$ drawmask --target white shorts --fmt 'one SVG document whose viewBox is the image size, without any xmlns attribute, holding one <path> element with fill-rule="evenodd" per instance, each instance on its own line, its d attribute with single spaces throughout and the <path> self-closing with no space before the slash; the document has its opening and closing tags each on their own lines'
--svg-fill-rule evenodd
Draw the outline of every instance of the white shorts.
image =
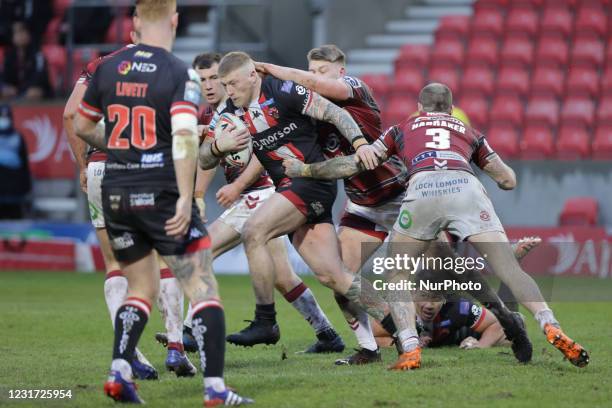
<svg viewBox="0 0 612 408">
<path fill-rule="evenodd" d="M 90 162 L 87 166 L 87 195 L 91 221 L 94 228 L 105 228 L 105 223 L 102 208 L 101 185 L 105 170 L 105 162 Z"/>
<path fill-rule="evenodd" d="M 275 187 L 270 187 L 265 189 L 255 190 L 241 195 L 241 197 L 232 204 L 233 205 L 223 212 L 219 218 L 222 222 L 236 230 L 241 235 L 244 227 L 247 220 L 262 203 L 275 193 Z"/>
<path fill-rule="evenodd" d="M 387 236 L 392 230 L 402 205 L 403 195 L 399 194 L 396 198 L 381 205 L 373 207 L 364 206 L 356 204 L 349 200 L 346 202 L 345 211 L 340 222 L 340 226 L 342 226 L 358 230 L 366 234 L 380 239 L 384 241 Z"/>
<path fill-rule="evenodd" d="M 446 170 L 442 171 L 425 171 L 417 173 L 411 177 L 405 198 L 400 213 L 394 226 L 394 230 L 398 232 L 420 240 L 434 240 L 440 231 L 445 230 L 462 240 L 474 234 L 496 231 L 504 232 L 503 227 L 497 216 L 484 188 L 478 179 L 468 172 L 455 170 Z"/>
</svg>

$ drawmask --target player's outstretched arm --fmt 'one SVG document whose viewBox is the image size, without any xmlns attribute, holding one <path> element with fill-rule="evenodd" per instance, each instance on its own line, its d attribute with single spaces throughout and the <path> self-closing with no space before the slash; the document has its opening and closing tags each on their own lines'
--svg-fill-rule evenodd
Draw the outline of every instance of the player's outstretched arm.
<svg viewBox="0 0 612 408">
<path fill-rule="evenodd" d="M 511 190 L 515 188 L 517 183 L 516 178 L 515 172 L 509 166 L 505 164 L 499 156 L 495 155 L 489 161 L 483 168 L 483 171 L 488 175 L 495 181 L 496 181 L 499 187 L 504 190 Z"/>
<path fill-rule="evenodd" d="M 288 158 L 283 161 L 286 175 L 290 177 L 303 177 L 319 179 L 332 180 L 350 177 L 366 170 L 362 162 L 354 155 L 348 156 L 341 156 L 320 162 L 310 164 L 306 164 L 296 159 Z"/>
<path fill-rule="evenodd" d="M 96 122 L 91 120 L 79 113 L 75 119 L 75 131 L 77 136 L 88 144 L 104 151 L 107 150 L 105 138 L 104 126 Z"/>
<path fill-rule="evenodd" d="M 484 319 L 475 330 L 477 332 L 481 335 L 479 340 L 472 337 L 465 338 L 459 346 L 464 349 L 483 348 L 489 348 L 501 343 L 504 339 L 505 335 L 502 327 L 493 313 L 483 308 L 483 313 L 485 313 Z"/>
<path fill-rule="evenodd" d="M 73 89 L 66 103 L 63 114 L 63 123 L 69 145 L 75 158 L 79 170 L 81 187 L 83 191 L 86 191 L 86 175 L 87 165 L 86 158 L 87 144 L 81 139 L 77 137 L 74 126 L 74 120 L 78 111 L 78 107 L 87 88 L 83 83 L 77 83 Z"/>
<path fill-rule="evenodd" d="M 258 71 L 269 74 L 279 79 L 292 81 L 312 90 L 324 97 L 334 100 L 346 100 L 352 97 L 352 90 L 348 84 L 342 80 L 323 77 L 318 76 L 308 71 L 266 63 L 257 62 L 255 64 Z"/>
<path fill-rule="evenodd" d="M 333 124 L 352 145 L 356 152 L 357 158 L 362 161 L 366 169 L 371 170 L 375 168 L 380 164 L 381 160 L 378 150 L 371 147 L 362 133 L 358 125 L 348 112 L 334 104 L 315 92 L 312 92 L 311 100 L 303 113 L 315 119 L 324 121 Z"/>
</svg>

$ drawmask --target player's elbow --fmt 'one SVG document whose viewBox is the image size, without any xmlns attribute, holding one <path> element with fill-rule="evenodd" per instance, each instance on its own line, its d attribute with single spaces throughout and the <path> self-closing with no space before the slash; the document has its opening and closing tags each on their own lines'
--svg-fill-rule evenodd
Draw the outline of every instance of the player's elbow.
<svg viewBox="0 0 612 408">
<path fill-rule="evenodd" d="M 68 104 L 64 109 L 63 114 L 63 120 L 64 124 L 75 119 L 77 111 L 76 107 L 73 107 Z"/>
<path fill-rule="evenodd" d="M 501 176 L 497 181 L 500 188 L 506 190 L 511 190 L 515 188 L 517 184 L 516 176 L 514 171 L 512 169 L 508 168 Z"/>
</svg>

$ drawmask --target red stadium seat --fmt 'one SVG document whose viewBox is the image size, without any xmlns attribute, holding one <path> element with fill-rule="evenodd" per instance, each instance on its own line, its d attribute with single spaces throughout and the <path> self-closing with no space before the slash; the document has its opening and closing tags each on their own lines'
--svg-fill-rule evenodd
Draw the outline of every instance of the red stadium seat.
<svg viewBox="0 0 612 408">
<path fill-rule="evenodd" d="M 567 42 L 563 39 L 558 37 L 548 38 L 545 37 L 540 39 L 536 51 L 536 61 L 540 64 L 544 65 L 565 66 L 568 64 L 569 58 L 569 48 Z"/>
<path fill-rule="evenodd" d="M 607 95 L 611 95 L 612 93 L 612 64 L 610 64 L 602 76 L 601 85 L 602 94 Z"/>
<path fill-rule="evenodd" d="M 564 126 L 560 129 L 557 144 L 557 158 L 565 160 L 570 160 L 583 159 L 590 156 L 590 144 L 589 135 L 586 129 L 582 126 L 568 125 L 569 126 Z"/>
<path fill-rule="evenodd" d="M 545 67 L 540 67 L 535 70 L 532 81 L 532 94 L 537 95 L 553 95 L 557 97 L 561 97 L 564 91 L 565 79 L 564 70 L 559 68 Z"/>
<path fill-rule="evenodd" d="M 544 122 L 543 124 L 552 127 L 556 126 L 559 119 L 559 106 L 556 99 L 551 97 L 536 96 L 531 98 L 526 109 L 525 118 L 527 122 Z"/>
<path fill-rule="evenodd" d="M 523 35 L 518 37 L 507 37 L 503 44 L 500 57 L 504 64 L 512 64 L 528 66 L 532 64 L 534 56 L 534 46 L 532 41 L 526 36 Z"/>
<path fill-rule="evenodd" d="M 569 75 L 567 79 L 567 93 L 571 95 L 582 95 L 597 96 L 599 93 L 600 74 L 593 68 L 580 67 L 570 68 Z"/>
<path fill-rule="evenodd" d="M 472 37 L 468 46 L 466 63 L 472 62 L 476 64 L 486 64 L 490 66 L 496 66 L 498 62 L 498 48 L 497 41 L 492 38 L 484 37 Z"/>
<path fill-rule="evenodd" d="M 395 73 L 395 77 L 389 92 L 391 96 L 402 95 L 407 95 L 405 94 L 413 95 L 418 93 L 424 85 L 425 80 L 421 69 L 407 69 L 405 68 Z"/>
<path fill-rule="evenodd" d="M 461 92 L 464 96 L 468 93 L 473 93 L 482 94 L 488 96 L 492 94 L 495 86 L 494 75 L 494 71 L 486 67 L 478 66 L 468 66 L 463 73 L 461 84 Z"/>
<path fill-rule="evenodd" d="M 411 96 L 398 96 L 389 98 L 383 112 L 383 124 L 385 128 L 399 123 L 407 118 L 417 110 L 416 95 Z"/>
<path fill-rule="evenodd" d="M 607 96 L 600 100 L 597 112 L 597 121 L 599 125 L 605 124 L 612 125 L 612 96 Z"/>
<path fill-rule="evenodd" d="M 121 16 L 114 18 L 112 22 L 107 31 L 105 39 L 107 43 L 112 43 L 127 44 L 131 43 L 130 31 L 132 31 L 133 27 L 132 18 L 127 16 Z M 118 37 L 120 33 L 121 37 Z"/>
<path fill-rule="evenodd" d="M 448 86 L 455 95 L 458 91 L 459 85 L 459 76 L 456 69 L 449 67 L 436 67 L 429 70 L 428 75 L 428 82 L 439 82 L 444 84 Z"/>
<path fill-rule="evenodd" d="M 514 126 L 518 126 L 522 125 L 524 116 L 524 104 L 518 96 L 497 96 L 494 100 L 491 108 L 490 119 L 489 119 L 491 123 L 503 123 L 510 124 Z"/>
<path fill-rule="evenodd" d="M 595 104 L 592 99 L 584 97 L 569 97 L 564 103 L 561 112 L 561 122 L 565 124 L 582 124 L 589 127 L 593 126 L 595 118 Z"/>
<path fill-rule="evenodd" d="M 605 12 L 599 9 L 590 7 L 582 7 L 579 12 L 576 21 L 575 29 L 576 33 L 595 33 L 602 38 L 607 32 L 607 20 Z"/>
<path fill-rule="evenodd" d="M 478 95 L 470 95 L 466 96 L 463 96 L 459 102 L 458 106 L 465 111 L 473 127 L 477 129 L 482 129 L 486 126 L 488 113 L 489 109 L 489 105 L 485 97 Z"/>
<path fill-rule="evenodd" d="M 508 14 L 506 20 L 506 30 L 511 33 L 516 33 L 527 34 L 533 38 L 537 33 L 539 28 L 539 19 L 537 11 L 530 7 L 518 7 L 511 10 Z"/>
<path fill-rule="evenodd" d="M 4 65 L 4 59 L 5 51 L 5 47 L 1 46 L 0 47 L 0 67 L 3 67 Z"/>
<path fill-rule="evenodd" d="M 578 64 L 582 65 L 599 67 L 603 65 L 605 57 L 605 51 L 603 42 L 593 38 L 582 38 L 578 37 L 574 43 L 571 54 L 572 60 L 572 65 Z"/>
<path fill-rule="evenodd" d="M 559 224 L 562 226 L 596 226 L 598 223 L 598 202 L 593 197 L 573 197 L 565 201 L 563 208 L 559 216 Z"/>
<path fill-rule="evenodd" d="M 64 83 L 67 64 L 67 59 L 66 50 L 61 45 L 47 44 L 48 45 L 43 45 L 42 50 L 48 65 L 49 77 L 52 87 L 56 90 L 60 90 Z"/>
<path fill-rule="evenodd" d="M 451 16 L 446 16 L 441 18 L 436 34 L 436 39 L 438 40 L 450 38 L 455 39 L 461 39 L 467 37 L 470 30 L 470 26 L 471 20 L 470 16 L 455 15 Z"/>
<path fill-rule="evenodd" d="M 463 42 L 457 39 L 443 39 L 436 41 L 432 54 L 432 64 L 438 65 L 445 64 L 459 66 L 463 65 L 464 53 L 464 46 Z"/>
<path fill-rule="evenodd" d="M 507 7 L 509 3 L 512 0 L 478 0 L 474 6 L 476 11 L 479 11 L 487 9 L 501 9 Z"/>
<path fill-rule="evenodd" d="M 498 72 L 497 83 L 497 93 L 510 94 L 515 94 L 523 96 L 528 94 L 530 82 L 528 69 L 515 67 L 504 67 Z"/>
<path fill-rule="evenodd" d="M 554 35 L 562 34 L 563 36 L 567 37 L 571 34 L 573 21 L 573 15 L 569 9 L 561 7 L 549 7 L 544 10 L 541 22 L 541 30 L 543 35 L 553 34 Z"/>
<path fill-rule="evenodd" d="M 99 53 L 96 49 L 88 48 L 80 48 L 75 50 L 74 51 L 72 57 L 72 77 L 70 83 L 74 84 L 78 78 L 83 67 L 90 61 L 98 57 Z"/>
<path fill-rule="evenodd" d="M 608 125 L 604 125 L 599 127 L 595 133 L 595 137 L 592 144 L 592 151 L 593 149 L 592 158 L 600 160 L 612 160 L 612 126 Z"/>
<path fill-rule="evenodd" d="M 503 31 L 503 27 L 504 17 L 501 11 L 493 8 L 487 8 L 489 9 L 477 10 L 472 21 L 472 32 L 478 34 L 486 34 L 497 37 L 501 35 Z"/>
<path fill-rule="evenodd" d="M 395 69 L 398 70 L 403 67 L 423 67 L 427 66 L 430 58 L 430 45 L 419 45 L 409 44 L 401 47 L 399 54 L 395 62 Z"/>
<path fill-rule="evenodd" d="M 47 25 L 45 32 L 43 36 L 43 44 L 59 44 L 59 37 L 62 23 L 62 19 L 59 17 L 54 17 Z"/>
<path fill-rule="evenodd" d="M 388 76 L 384 74 L 364 74 L 361 78 L 370 88 L 377 99 L 384 99 L 387 95 L 389 91 L 390 87 L 390 81 Z"/>
<path fill-rule="evenodd" d="M 520 144 L 521 150 L 521 157 L 524 159 L 543 159 L 552 158 L 554 151 L 554 146 L 552 133 L 549 126 L 536 125 L 527 127 L 524 131 L 524 136 Z"/>
<path fill-rule="evenodd" d="M 492 125 L 487 133 L 486 138 L 492 149 L 500 155 L 504 159 L 511 159 L 517 157 L 519 154 L 519 148 L 518 133 L 514 127 L 506 125 Z"/>
</svg>

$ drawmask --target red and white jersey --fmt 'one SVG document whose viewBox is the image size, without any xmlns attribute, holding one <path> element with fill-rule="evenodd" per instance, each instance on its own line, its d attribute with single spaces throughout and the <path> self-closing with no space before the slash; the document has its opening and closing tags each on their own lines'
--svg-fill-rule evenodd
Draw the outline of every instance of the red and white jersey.
<svg viewBox="0 0 612 408">
<path fill-rule="evenodd" d="M 212 108 L 212 106 L 208 105 L 201 110 L 199 117 L 199 125 L 208 126 L 207 137 L 214 138 L 214 129 L 221 113 L 226 107 L 225 101 L 218 106 L 216 110 Z M 232 166 L 223 159 L 220 160 L 220 165 L 223 169 L 227 184 L 231 183 L 239 177 L 246 167 Z M 273 183 L 265 169 L 257 180 L 243 191 L 243 194 L 256 190 L 272 187 Z"/>
<path fill-rule="evenodd" d="M 82 70 L 77 80 L 76 84 L 83 84 L 88 86 L 99 65 L 109 58 L 126 49 L 134 46 L 134 44 L 129 44 L 110 53 L 104 56 L 98 57 L 88 62 Z M 87 162 L 102 162 L 107 160 L 107 154 L 99 149 L 90 146 L 87 153 Z"/>
<path fill-rule="evenodd" d="M 378 206 L 396 197 L 405 191 L 405 184 L 407 177 L 404 166 L 396 156 L 392 156 L 384 163 L 372 171 L 365 171 L 344 180 L 345 193 L 353 203 L 364 206 Z M 346 76 L 341 79 L 350 87 L 352 95 L 345 101 L 332 101 L 347 111 L 353 118 L 359 126 L 363 134 L 370 143 L 374 142 L 381 134 L 382 130 L 380 110 L 370 90 L 364 82 L 355 77 Z M 355 153 L 353 147 L 341 134 L 335 126 L 326 122 L 317 122 L 318 140 L 322 147 L 324 156 L 328 159 L 339 156 L 347 156 Z"/>
<path fill-rule="evenodd" d="M 416 116 L 409 118 L 403 122 L 390 128 L 375 142 L 376 146 L 388 155 L 398 155 L 407 167 L 410 176 L 420 171 L 457 170 L 463 170 L 473 174 L 470 162 L 474 162 L 478 167 L 483 168 L 496 153 L 491 148 L 483 135 L 449 114 L 437 112 L 421 112 Z"/>
</svg>

